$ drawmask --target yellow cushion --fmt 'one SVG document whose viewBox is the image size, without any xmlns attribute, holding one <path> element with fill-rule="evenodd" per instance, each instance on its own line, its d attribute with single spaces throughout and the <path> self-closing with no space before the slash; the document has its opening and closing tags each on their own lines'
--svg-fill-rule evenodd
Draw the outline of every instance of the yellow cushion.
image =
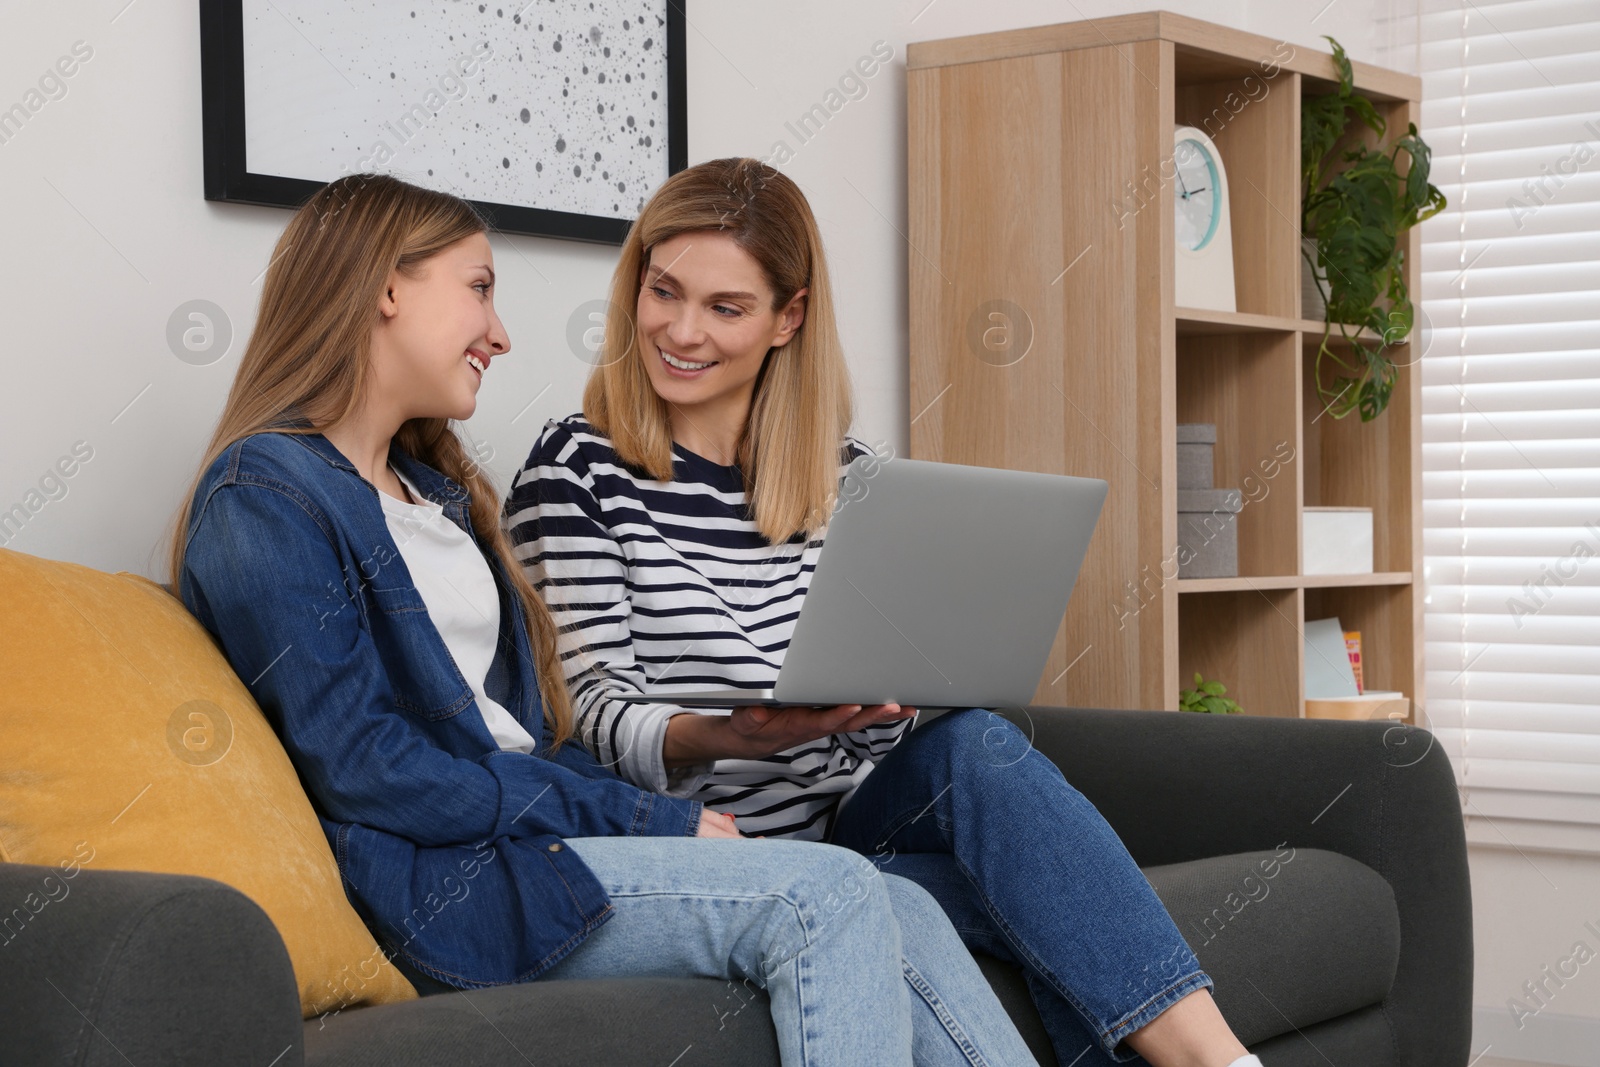
<svg viewBox="0 0 1600 1067">
<path fill-rule="evenodd" d="M 164 587 L 137 575 L 107 573 L 0 549 L 0 599 L 6 625 L 0 655 L 0 860 L 89 869 L 125 869 L 205 876 L 231 885 L 254 900 L 274 922 L 292 960 L 305 1017 L 353 1005 L 413 999 L 417 992 L 386 958 L 345 897 L 333 855 L 289 759 L 267 721 L 208 633 Z"/>
</svg>

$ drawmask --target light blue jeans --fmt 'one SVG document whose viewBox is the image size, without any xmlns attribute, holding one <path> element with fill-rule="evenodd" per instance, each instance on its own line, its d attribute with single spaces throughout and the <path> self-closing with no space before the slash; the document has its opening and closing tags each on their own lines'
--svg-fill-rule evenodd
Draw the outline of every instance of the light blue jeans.
<svg viewBox="0 0 1600 1067">
<path fill-rule="evenodd" d="M 815 842 L 645 837 L 568 839 L 609 895 L 616 914 L 538 980 L 688 975 L 726 979 L 766 991 L 784 1065 L 796 1067 L 847 1065 L 1028 1065 L 1036 1063 L 937 902 L 913 881 L 880 873 L 870 861 L 843 848 Z M 731 1011 L 751 996 L 727 1002 Z"/>
</svg>

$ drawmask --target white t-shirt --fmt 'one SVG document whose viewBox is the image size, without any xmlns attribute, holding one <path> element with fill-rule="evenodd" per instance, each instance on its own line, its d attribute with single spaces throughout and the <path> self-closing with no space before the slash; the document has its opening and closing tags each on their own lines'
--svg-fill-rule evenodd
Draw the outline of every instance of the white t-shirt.
<svg viewBox="0 0 1600 1067">
<path fill-rule="evenodd" d="M 418 504 L 406 503 L 380 491 L 379 495 L 388 527 L 432 621 L 472 691 L 488 730 L 501 749 L 532 753 L 537 742 L 504 707 L 487 696 L 483 687 L 496 651 L 500 621 L 499 599 L 493 575 L 480 549 L 468 534 L 443 514 L 442 506 L 426 499 L 414 484 L 395 471 Z"/>
</svg>

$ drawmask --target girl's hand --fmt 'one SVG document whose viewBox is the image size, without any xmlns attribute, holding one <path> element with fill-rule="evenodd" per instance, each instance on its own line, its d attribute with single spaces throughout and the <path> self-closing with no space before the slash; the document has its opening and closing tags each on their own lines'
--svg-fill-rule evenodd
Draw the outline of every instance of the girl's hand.
<svg viewBox="0 0 1600 1067">
<path fill-rule="evenodd" d="M 773 707 L 754 705 L 735 708 L 727 720 L 732 742 L 737 751 L 727 754 L 734 757 L 762 758 L 813 740 L 839 733 L 853 732 L 876 724 L 893 722 L 915 716 L 917 708 L 895 704 L 869 705 L 850 704 L 826 708 L 803 706 Z"/>
<path fill-rule="evenodd" d="M 696 836 L 703 838 L 741 838 L 744 836 L 737 830 L 732 816 L 717 812 L 709 808 L 703 808 Z"/>
</svg>

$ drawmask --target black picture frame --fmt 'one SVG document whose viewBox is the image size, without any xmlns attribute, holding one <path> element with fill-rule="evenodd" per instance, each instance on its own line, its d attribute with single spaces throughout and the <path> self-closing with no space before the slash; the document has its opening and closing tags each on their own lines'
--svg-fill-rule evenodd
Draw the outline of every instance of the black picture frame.
<svg viewBox="0 0 1600 1067">
<path fill-rule="evenodd" d="M 300 178 L 251 172 L 246 168 L 245 65 L 243 31 L 243 0 L 200 0 L 200 25 L 204 182 L 204 198 L 211 201 L 298 208 L 324 183 Z M 501 232 L 619 245 L 624 241 L 632 220 L 468 199 Z M 686 108 L 686 17 L 683 0 L 667 0 L 666 38 L 667 50 L 667 158 L 669 175 L 687 167 Z"/>
</svg>

